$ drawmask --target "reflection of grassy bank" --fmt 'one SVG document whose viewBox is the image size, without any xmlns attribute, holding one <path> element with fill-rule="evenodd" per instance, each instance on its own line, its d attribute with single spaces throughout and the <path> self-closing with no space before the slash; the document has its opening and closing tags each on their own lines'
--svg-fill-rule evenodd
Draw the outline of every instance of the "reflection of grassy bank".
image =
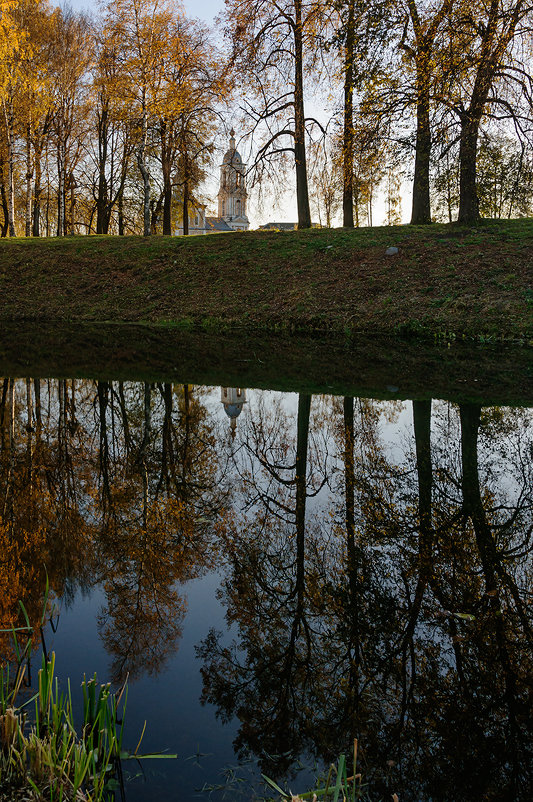
<svg viewBox="0 0 533 802">
<path fill-rule="evenodd" d="M 227 333 L 219 335 L 135 325 L 40 325 L 37 336 L 34 324 L 0 325 L 0 375 L 174 382 L 194 384 L 251 387 L 309 393 L 321 393 L 379 398 L 441 398 L 454 401 L 471 400 L 484 404 L 532 405 L 533 399 L 533 352 L 529 347 L 483 346 L 470 343 L 431 344 L 398 337 L 355 336 L 349 340 L 294 337 L 254 333 Z"/>
<path fill-rule="evenodd" d="M 79 237 L 56 240 L 3 240 L 0 245 L 0 319 L 6 321 L 125 321 L 214 328 L 332 333 L 367 332 L 452 335 L 478 338 L 530 340 L 533 336 L 533 288 L 531 284 L 531 253 L 533 246 L 533 220 L 487 222 L 472 231 L 454 226 L 395 227 L 354 230 L 315 230 L 299 232 L 249 232 L 245 234 L 189 238 L 129 238 Z M 385 256 L 386 247 L 399 246 L 399 255 Z"/>
</svg>

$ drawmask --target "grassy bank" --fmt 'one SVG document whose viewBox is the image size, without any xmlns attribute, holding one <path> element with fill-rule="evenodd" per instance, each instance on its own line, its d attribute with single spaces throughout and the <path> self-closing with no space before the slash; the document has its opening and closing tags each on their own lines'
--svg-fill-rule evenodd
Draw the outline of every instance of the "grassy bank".
<svg viewBox="0 0 533 802">
<path fill-rule="evenodd" d="M 44 240 L 2 240 L 0 244 L 0 321 L 121 321 L 222 329 L 244 328 L 333 333 L 366 332 L 452 335 L 478 339 L 532 340 L 533 336 L 533 220 L 486 222 L 475 229 L 438 225 L 427 227 L 393 227 L 353 230 L 316 230 L 297 232 L 266 232 L 186 238 L 84 237 Z M 398 246 L 398 255 L 385 256 L 388 246 Z"/>
</svg>

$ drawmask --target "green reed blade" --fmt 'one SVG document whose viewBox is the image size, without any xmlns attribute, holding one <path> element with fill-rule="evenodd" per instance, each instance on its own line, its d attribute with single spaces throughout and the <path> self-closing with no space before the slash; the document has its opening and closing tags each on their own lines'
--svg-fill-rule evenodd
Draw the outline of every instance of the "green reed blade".
<svg viewBox="0 0 533 802">
<path fill-rule="evenodd" d="M 276 783 L 265 775 L 261 774 L 262 779 L 271 787 L 285 799 L 289 799 L 290 795 L 286 792 L 281 789 Z"/>
<path fill-rule="evenodd" d="M 336 781 L 335 785 L 333 789 L 333 802 L 338 802 L 340 794 L 342 790 L 343 782 L 343 777 L 345 770 L 345 755 L 340 755 L 337 768 L 337 774 Z"/>
<path fill-rule="evenodd" d="M 19 605 L 21 609 L 26 623 L 26 627 L 27 631 L 32 632 L 33 632 L 33 628 L 31 627 L 29 617 L 24 604 L 22 600 L 19 600 Z"/>
</svg>

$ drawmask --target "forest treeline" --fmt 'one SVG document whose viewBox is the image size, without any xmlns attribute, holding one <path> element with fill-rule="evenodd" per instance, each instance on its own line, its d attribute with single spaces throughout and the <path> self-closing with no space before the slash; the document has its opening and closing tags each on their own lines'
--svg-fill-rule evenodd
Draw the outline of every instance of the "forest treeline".
<svg viewBox="0 0 533 802">
<path fill-rule="evenodd" d="M 180 3 L 173 0 L 118 0 L 102 4 L 95 16 L 55 7 L 47 0 L 0 0 L 0 231 L 2 236 L 61 236 L 71 233 L 92 234 L 169 233 L 203 201 L 203 181 L 216 163 L 216 140 L 234 120 L 249 152 L 249 184 L 265 195 L 274 195 L 281 171 L 294 175 L 299 228 L 311 226 L 311 213 L 328 226 L 341 214 L 344 227 L 371 223 L 377 192 L 385 193 L 386 224 L 401 222 L 401 192 L 406 180 L 412 181 L 412 224 L 428 223 L 435 219 L 474 224 L 479 218 L 530 215 L 533 201 L 531 32 L 532 0 L 369 0 L 279 0 L 228 0 L 215 30 L 186 16 Z"/>
</svg>

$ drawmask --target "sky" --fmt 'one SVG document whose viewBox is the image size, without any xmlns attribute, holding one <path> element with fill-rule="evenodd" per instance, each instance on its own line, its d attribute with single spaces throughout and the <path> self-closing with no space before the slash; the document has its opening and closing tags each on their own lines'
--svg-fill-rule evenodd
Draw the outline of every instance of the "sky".
<svg viewBox="0 0 533 802">
<path fill-rule="evenodd" d="M 216 15 L 223 9 L 224 4 L 224 0 L 182 0 L 187 16 L 199 18 L 211 23 Z M 70 0 L 67 4 L 72 5 L 73 8 L 80 10 L 96 11 L 98 6 L 97 0 Z M 57 0 L 56 4 L 62 4 Z"/>
</svg>

